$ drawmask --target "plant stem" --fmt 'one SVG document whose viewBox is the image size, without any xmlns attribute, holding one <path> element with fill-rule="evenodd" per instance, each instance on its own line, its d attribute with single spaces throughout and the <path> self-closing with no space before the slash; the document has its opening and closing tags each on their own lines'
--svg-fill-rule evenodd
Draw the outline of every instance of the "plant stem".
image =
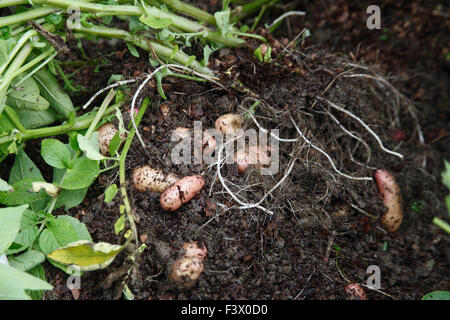
<svg viewBox="0 0 450 320">
<path fill-rule="evenodd" d="M 75 0 L 32 0 L 36 4 L 46 4 L 51 6 L 64 8 L 75 7 L 83 12 L 94 12 L 113 13 L 117 15 L 141 15 L 144 13 L 140 7 L 129 5 L 106 5 L 94 3 L 91 3 L 87 1 Z"/>
<path fill-rule="evenodd" d="M 152 16 L 155 16 L 159 18 L 168 18 L 172 20 L 172 25 L 182 30 L 190 32 L 197 32 L 204 31 L 204 37 L 213 42 L 218 42 L 224 44 L 224 45 L 233 47 L 241 45 L 245 43 L 245 41 L 241 39 L 228 36 L 223 36 L 220 32 L 212 30 L 208 28 L 190 20 L 186 18 L 181 17 L 172 13 L 166 12 L 154 7 L 144 9 L 146 13 Z"/>
<path fill-rule="evenodd" d="M 444 221 L 437 217 L 434 217 L 433 222 L 433 223 L 441 228 L 449 234 L 450 234 L 450 225 Z"/>
<path fill-rule="evenodd" d="M 173 49 L 165 46 L 155 41 L 150 40 L 145 37 L 137 35 L 132 35 L 128 32 L 124 30 L 100 26 L 93 26 L 89 28 L 86 28 L 82 26 L 78 26 L 72 30 L 101 37 L 119 38 L 129 42 L 149 52 L 155 51 L 157 55 L 169 58 L 171 58 L 177 62 L 184 65 L 189 61 L 190 57 L 179 50 L 172 56 L 173 52 Z M 205 67 L 195 60 L 191 63 L 191 67 L 195 70 L 199 72 L 211 75 L 212 74 L 211 70 Z"/>
<path fill-rule="evenodd" d="M 62 135 L 67 133 L 71 131 L 79 131 L 88 128 L 92 122 L 95 116 L 94 115 L 81 120 L 76 120 L 74 124 L 65 124 L 57 126 L 35 129 L 25 130 L 21 136 L 21 140 L 24 141 L 45 137 L 51 136 Z M 0 138 L 0 145 L 6 143 L 14 141 L 15 137 L 13 136 L 6 136 Z M 104 115 L 109 114 L 115 111 L 115 108 L 120 106 L 120 104 L 115 104 L 105 110 Z"/>
<path fill-rule="evenodd" d="M 122 151 L 119 162 L 119 175 L 120 189 L 122 196 L 126 214 L 135 239 L 136 245 L 136 249 L 138 246 L 137 230 L 132 213 L 131 206 L 127 195 L 126 188 L 125 163 L 126 157 L 130 147 L 135 134 L 134 126 L 130 131 L 127 138 Z M 135 120 L 136 126 L 138 126 L 149 104 L 149 98 L 145 98 L 139 110 L 139 112 Z"/>
<path fill-rule="evenodd" d="M 9 86 L 13 79 L 14 78 L 8 75 L 10 75 L 15 73 L 21 66 L 25 61 L 28 56 L 31 52 L 33 48 L 29 42 L 27 42 L 22 48 L 22 50 L 17 54 L 15 58 L 11 63 L 9 67 L 6 72 L 5 76 L 2 80 L 2 82 L 0 92 L 0 114 L 3 110 L 3 109 L 1 105 L 1 102 L 4 98 L 7 90 Z"/>
<path fill-rule="evenodd" d="M 216 21 L 214 16 L 209 13 L 194 6 L 190 5 L 178 0 L 161 0 L 163 3 L 171 7 L 177 11 L 181 12 L 187 15 L 195 18 L 201 21 L 203 21 L 211 25 L 217 26 L 216 25 Z"/>
<path fill-rule="evenodd" d="M 241 20 L 245 17 L 249 15 L 254 13 L 259 10 L 261 6 L 268 4 L 267 5 L 266 7 L 270 5 L 272 5 L 279 1 L 280 0 L 257 0 L 252 2 L 238 7 L 232 15 L 230 19 L 231 22 L 233 23 L 237 22 Z"/>
<path fill-rule="evenodd" d="M 17 115 L 12 108 L 6 105 L 4 110 L 6 114 L 16 127 L 22 134 L 26 132 L 26 130 L 25 128 L 19 120 L 17 116 Z"/>
<path fill-rule="evenodd" d="M 34 30 L 30 30 L 20 37 L 16 44 L 10 53 L 9 52 L 8 58 L 0 67 L 0 74 L 3 73 L 3 72 L 14 57 L 20 50 L 23 46 L 32 36 L 37 35 L 37 32 Z"/>
<path fill-rule="evenodd" d="M 14 24 L 21 23 L 26 21 L 30 21 L 50 14 L 56 11 L 60 10 L 60 9 L 52 7 L 40 7 L 42 8 L 38 8 L 15 14 L 7 16 L 1 17 L 0 18 L 0 27 L 13 25 Z"/>
<path fill-rule="evenodd" d="M 111 102 L 114 97 L 115 97 L 115 93 L 114 89 L 111 89 L 108 94 L 105 98 L 90 125 L 85 135 L 85 137 L 89 139 L 90 135 L 94 132 L 98 123 L 102 117 L 108 106 Z"/>
</svg>

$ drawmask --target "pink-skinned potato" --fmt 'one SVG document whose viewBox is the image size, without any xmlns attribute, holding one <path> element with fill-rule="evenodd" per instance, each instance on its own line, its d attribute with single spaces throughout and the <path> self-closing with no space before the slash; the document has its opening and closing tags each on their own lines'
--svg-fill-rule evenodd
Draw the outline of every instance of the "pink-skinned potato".
<svg viewBox="0 0 450 320">
<path fill-rule="evenodd" d="M 377 183 L 379 192 L 384 204 L 387 208 L 387 212 L 383 214 L 381 218 L 381 222 L 382 226 L 386 228 L 387 231 L 392 233 L 398 230 L 403 220 L 403 204 L 401 192 L 399 187 L 393 175 L 386 170 L 378 169 L 375 174 L 375 179 Z"/>
<path fill-rule="evenodd" d="M 182 204 L 186 203 L 199 193 L 205 184 L 205 179 L 200 175 L 194 175 L 192 176 L 187 176 L 181 179 L 173 184 L 164 191 L 161 196 L 160 201 L 161 207 L 166 211 L 174 211 L 181 207 Z"/>
</svg>

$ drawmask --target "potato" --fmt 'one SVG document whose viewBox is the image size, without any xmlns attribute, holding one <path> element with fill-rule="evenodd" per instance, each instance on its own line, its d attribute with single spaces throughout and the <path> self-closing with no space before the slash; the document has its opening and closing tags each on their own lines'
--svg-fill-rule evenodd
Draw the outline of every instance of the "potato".
<svg viewBox="0 0 450 320">
<path fill-rule="evenodd" d="M 387 212 L 382 215 L 381 220 L 381 224 L 386 228 L 388 232 L 395 232 L 400 226 L 402 222 L 403 218 L 403 211 L 402 198 L 401 194 L 400 189 L 394 177 L 386 170 L 377 170 L 375 174 L 375 179 L 377 183 L 379 192 L 384 204 L 388 208 Z"/>
<path fill-rule="evenodd" d="M 234 133 L 240 129 L 243 123 L 243 117 L 237 114 L 227 114 L 218 118 L 215 123 L 215 128 L 223 134 L 229 134 Z"/>
<path fill-rule="evenodd" d="M 171 110 L 168 104 L 161 104 L 159 108 L 160 110 L 161 115 L 165 118 L 167 118 L 170 114 Z"/>
<path fill-rule="evenodd" d="M 201 137 L 202 149 L 202 153 L 198 150 L 194 149 L 194 159 L 199 159 L 201 163 L 203 158 L 202 154 L 209 155 L 213 153 L 216 147 L 216 140 L 208 131 L 200 132 L 200 130 L 196 131 L 194 129 L 194 135 L 191 134 L 191 129 L 182 127 L 178 127 L 173 131 L 172 138 L 176 141 L 181 141 L 190 138 L 196 139 L 199 135 Z"/>
<path fill-rule="evenodd" d="M 255 164 L 259 170 L 265 165 L 269 165 L 271 162 L 271 146 L 251 146 L 247 152 L 245 149 L 241 149 L 236 152 L 235 158 L 235 162 L 238 168 L 238 172 L 241 174 L 245 173 L 250 164 Z"/>
<path fill-rule="evenodd" d="M 216 141 L 214 137 L 207 131 L 204 131 L 202 137 L 202 146 L 203 154 L 208 156 L 212 154 L 214 151 L 216 147 Z"/>
<path fill-rule="evenodd" d="M 176 182 L 166 189 L 162 194 L 160 199 L 160 203 L 163 209 L 167 211 L 174 211 L 181 207 L 182 204 L 186 203 L 191 200 L 194 196 L 198 194 L 205 184 L 205 179 L 200 175 L 194 175 L 185 177 Z"/>
<path fill-rule="evenodd" d="M 178 141 L 178 142 L 188 138 L 191 136 L 189 128 L 182 127 L 178 127 L 173 131 L 172 136 L 174 141 Z"/>
<path fill-rule="evenodd" d="M 200 276 L 203 270 L 203 264 L 202 260 L 196 257 L 184 257 L 175 261 L 172 266 L 169 275 L 169 281 L 178 284 L 182 284 L 184 287 L 189 288 L 193 286 L 196 282 Z"/>
<path fill-rule="evenodd" d="M 98 128 L 98 142 L 100 153 L 105 156 L 109 156 L 110 154 L 109 149 L 109 145 L 112 139 L 117 132 L 118 131 L 116 127 L 111 123 L 105 123 L 105 124 Z"/>
<path fill-rule="evenodd" d="M 351 300 L 367 300 L 367 297 L 364 291 L 359 284 L 349 284 L 345 287 L 345 291 Z"/>
<path fill-rule="evenodd" d="M 204 245 L 200 248 L 197 241 L 193 241 L 195 242 L 185 242 L 183 245 L 183 249 L 185 252 L 184 256 L 190 258 L 196 257 L 202 260 L 206 257 L 207 253 L 207 249 L 205 245 Z"/>
<path fill-rule="evenodd" d="M 160 170 L 154 169 L 147 165 L 135 168 L 132 173 L 132 178 L 134 187 L 139 191 L 149 191 L 161 193 L 171 185 L 180 179 L 173 173 L 165 174 Z"/>
</svg>

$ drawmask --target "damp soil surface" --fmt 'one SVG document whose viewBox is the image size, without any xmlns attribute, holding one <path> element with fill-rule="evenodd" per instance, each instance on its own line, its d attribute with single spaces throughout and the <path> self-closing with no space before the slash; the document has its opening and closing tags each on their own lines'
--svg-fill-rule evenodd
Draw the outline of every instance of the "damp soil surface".
<svg viewBox="0 0 450 320">
<path fill-rule="evenodd" d="M 167 100 L 159 98 L 154 83 L 150 82 L 141 97 L 150 96 L 152 104 L 138 128 L 146 148 L 135 138 L 127 159 L 127 191 L 136 217 L 140 241 L 148 245 L 131 269 L 125 250 L 107 269 L 84 274 L 78 299 L 121 299 L 124 281 L 136 299 L 349 299 L 344 288 L 349 283 L 367 284 L 369 266 L 379 267 L 381 288 L 377 290 L 364 289 L 369 300 L 396 299 L 419 299 L 428 292 L 449 289 L 450 248 L 448 234 L 431 223 L 434 217 L 449 218 L 444 200 L 448 191 L 441 182 L 444 159 L 450 159 L 449 104 L 449 24 L 448 9 L 425 1 L 386 1 L 381 6 L 382 30 L 370 30 L 365 27 L 367 2 L 323 1 L 294 1 L 292 6 L 276 7 L 262 22 L 268 23 L 287 10 L 304 10 L 308 15 L 288 19 L 269 39 L 274 50 L 272 63 L 261 64 L 251 54 L 259 44 L 250 40 L 247 48 L 219 50 L 212 55 L 209 66 L 219 73 L 226 90 L 212 84 L 167 77 L 163 82 Z M 244 128 L 258 130 L 252 115 L 261 127 L 278 130 L 279 137 L 297 141 L 279 141 L 279 170 L 271 175 L 263 175 L 255 165 L 241 176 L 233 163 L 220 166 L 220 180 L 217 165 L 199 164 L 174 164 L 170 157 L 175 144 L 170 135 L 176 127 L 194 128 L 194 121 L 199 121 L 204 129 L 213 128 L 216 119 L 226 113 L 242 113 L 245 117 Z M 181 176 L 200 174 L 207 180 L 205 186 L 198 195 L 175 212 L 167 212 L 161 209 L 158 193 L 135 191 L 131 175 L 133 168 L 144 164 Z M 104 191 L 111 183 L 118 183 L 118 172 L 113 170 L 102 174 L 91 188 L 82 204 L 69 210 L 69 214 L 86 223 L 94 241 L 123 242 L 123 236 L 115 236 L 114 224 L 118 217 L 121 200 L 119 196 L 107 205 L 104 201 Z M 101 43 L 88 49 L 88 54 L 108 56 L 109 64 L 104 65 L 99 74 L 87 69 L 79 76 L 81 85 L 89 85 L 92 91 L 73 98 L 79 105 L 105 84 L 111 74 L 122 74 L 126 77 L 138 76 L 149 69 L 147 61 L 130 56 L 122 43 Z M 373 178 L 376 169 L 385 169 L 392 173 L 401 189 L 404 217 L 401 228 L 390 234 L 379 222 L 386 210 L 374 181 L 360 178 Z M 196 284 L 188 289 L 171 284 L 167 279 L 171 264 L 183 254 L 183 242 L 197 241 L 208 247 L 203 272 Z M 47 277 L 56 289 L 45 293 L 44 299 L 74 299 L 73 293 L 65 287 L 67 275 L 49 264 L 46 268 Z M 222 183 L 242 202 L 253 204 L 265 196 L 260 208 L 241 209 Z M 306 27 L 312 35 L 293 48 L 288 45 Z M 382 142 L 385 151 L 362 123 L 369 125 Z M 27 143 L 28 154 L 38 153 L 38 144 Z M 256 99 L 263 101 L 249 115 L 249 109 Z M 167 116 L 159 111 L 164 103 L 171 109 Z M 220 3 L 212 0 L 208 9 L 212 12 Z M 359 119 L 339 110 L 335 106 L 345 109 Z M 265 35 L 265 30 L 256 28 L 258 33 Z M 138 86 L 130 88 L 130 96 Z M 245 88 L 236 85 L 238 79 Z"/>
</svg>

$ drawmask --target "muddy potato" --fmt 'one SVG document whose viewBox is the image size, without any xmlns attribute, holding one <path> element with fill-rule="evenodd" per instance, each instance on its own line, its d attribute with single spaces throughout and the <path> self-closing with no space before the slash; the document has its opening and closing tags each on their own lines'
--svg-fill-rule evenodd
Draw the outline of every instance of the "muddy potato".
<svg viewBox="0 0 450 320">
<path fill-rule="evenodd" d="M 172 133 L 172 141 L 176 141 L 178 142 L 188 138 L 191 136 L 189 128 L 181 127 L 176 127 Z"/>
<path fill-rule="evenodd" d="M 236 114 L 227 114 L 218 118 L 215 123 L 215 128 L 223 134 L 230 134 L 235 132 L 241 128 L 243 122 L 243 118 L 240 115 Z"/>
<path fill-rule="evenodd" d="M 170 115 L 171 109 L 168 104 L 161 104 L 159 108 L 160 110 L 161 115 L 165 118 L 166 118 Z"/>
<path fill-rule="evenodd" d="M 269 165 L 271 162 L 271 150 L 270 146 L 251 146 L 247 152 L 245 149 L 241 149 L 236 152 L 235 158 L 235 162 L 238 168 L 238 173 L 242 174 L 245 173 L 249 166 L 252 164 L 256 165 L 259 170 L 265 165 Z"/>
<path fill-rule="evenodd" d="M 184 256 L 190 258 L 196 257 L 202 260 L 204 260 L 207 254 L 207 249 L 205 245 L 203 243 L 203 247 L 199 247 L 197 240 L 192 242 L 185 242 L 183 245 L 183 249 L 185 252 Z"/>
<path fill-rule="evenodd" d="M 367 297 L 364 291 L 359 284 L 354 284 L 356 283 L 352 284 L 348 284 L 345 288 L 345 291 L 348 297 L 352 300 L 367 300 Z"/>
<path fill-rule="evenodd" d="M 196 282 L 200 276 L 203 270 L 203 264 L 202 260 L 196 257 L 184 257 L 175 261 L 172 266 L 168 278 L 172 283 L 181 284 L 185 287 L 188 288 L 192 287 Z"/>
<path fill-rule="evenodd" d="M 388 208 L 387 212 L 382 215 L 381 220 L 381 224 L 390 232 L 395 232 L 400 226 L 402 222 L 403 218 L 403 211 L 402 198 L 401 194 L 400 189 L 394 177 L 386 170 L 377 170 L 375 174 L 375 179 L 377 183 L 379 192 L 384 204 Z"/>
<path fill-rule="evenodd" d="M 139 191 L 148 191 L 161 193 L 165 190 L 171 185 L 180 179 L 173 173 L 165 174 L 160 170 L 154 169 L 147 165 L 144 166 L 135 168 L 132 173 L 133 184 L 135 188 Z"/>
<path fill-rule="evenodd" d="M 110 154 L 109 149 L 109 145 L 111 141 L 114 136 L 118 131 L 116 127 L 111 123 L 107 123 L 98 128 L 98 142 L 100 153 L 105 156 L 109 156 Z"/>
<path fill-rule="evenodd" d="M 191 200 L 194 196 L 198 194 L 203 187 L 205 183 L 205 179 L 200 175 L 195 175 L 191 176 L 188 176 L 181 179 L 166 189 L 162 194 L 160 199 L 160 203 L 162 208 L 167 211 L 174 211 L 178 209 L 182 204 L 186 203 Z"/>
</svg>

